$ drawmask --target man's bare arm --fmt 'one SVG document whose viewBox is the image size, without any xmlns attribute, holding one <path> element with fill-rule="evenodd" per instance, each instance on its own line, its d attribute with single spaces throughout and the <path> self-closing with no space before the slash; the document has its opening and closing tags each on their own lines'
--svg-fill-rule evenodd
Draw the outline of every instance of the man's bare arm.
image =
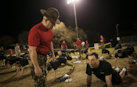
<svg viewBox="0 0 137 87">
<path fill-rule="evenodd" d="M 112 87 L 112 74 L 110 75 L 105 76 L 107 87 Z"/>
<path fill-rule="evenodd" d="M 42 75 L 42 71 L 38 63 L 37 54 L 36 49 L 37 48 L 33 46 L 29 46 L 29 50 L 30 58 L 34 67 L 35 71 L 35 73 L 37 76 L 41 76 Z"/>
<path fill-rule="evenodd" d="M 51 42 L 51 43 L 51 47 L 52 57 L 54 61 L 55 59 L 54 49 L 53 42 Z"/>
<path fill-rule="evenodd" d="M 87 87 L 91 87 L 92 79 L 92 75 L 90 76 L 91 75 L 87 75 Z"/>
</svg>

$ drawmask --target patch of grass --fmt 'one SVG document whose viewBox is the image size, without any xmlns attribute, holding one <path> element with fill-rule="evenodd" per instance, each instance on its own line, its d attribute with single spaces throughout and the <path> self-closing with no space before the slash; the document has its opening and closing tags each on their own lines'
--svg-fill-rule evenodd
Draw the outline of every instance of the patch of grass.
<svg viewBox="0 0 137 87">
<path fill-rule="evenodd" d="M 67 83 L 65 82 L 60 82 L 62 83 L 56 82 L 54 82 L 54 71 L 52 70 L 49 72 L 46 79 L 47 79 L 46 84 L 47 82 L 47 87 L 86 87 L 86 76 L 87 76 L 85 72 L 86 72 L 86 60 L 81 60 L 81 63 L 77 64 L 74 64 L 75 68 L 74 72 L 69 76 L 72 78 L 72 81 Z M 6 84 L 0 84 L 0 87 L 34 87 L 34 82 L 31 77 L 32 76 L 28 76 L 27 78 L 19 80 L 20 81 L 13 81 Z M 136 73 L 129 73 L 128 76 L 128 78 L 125 78 L 124 83 L 124 84 L 116 86 L 113 87 L 136 87 L 137 83 L 137 75 L 134 74 Z M 69 71 L 70 67 L 71 66 L 66 66 L 59 68 L 56 70 L 57 76 L 58 77 L 59 77 L 63 75 Z M 93 75 L 92 87 L 104 87 L 104 82 L 103 82 L 97 78 Z M 8 78 L 14 74 L 15 73 L 11 73 L 4 75 L 0 75 L 0 81 L 4 80 L 4 79 Z M 122 60 L 124 59 L 119 59 L 119 63 L 121 67 L 125 66 L 126 64 L 127 63 Z M 135 71 L 137 70 L 137 66 L 135 65 L 133 65 L 132 68 L 133 68 L 131 72 Z M 105 59 L 112 64 L 113 64 L 113 62 L 114 58 L 110 58 L 112 59 Z M 95 52 L 99 53 L 100 56 L 101 54 L 101 50 L 93 50 L 93 52 Z M 108 50 L 112 53 L 114 49 L 115 48 L 108 48 Z M 137 47 L 135 47 L 135 51 L 137 52 Z M 27 71 L 29 72 L 30 70 L 28 67 Z M 70 63 L 72 62 L 70 61 L 69 61 Z M 50 61 L 49 59 L 48 61 Z M 73 59 L 72 61 L 74 61 Z M 127 85 L 124 85 L 125 84 Z"/>
</svg>

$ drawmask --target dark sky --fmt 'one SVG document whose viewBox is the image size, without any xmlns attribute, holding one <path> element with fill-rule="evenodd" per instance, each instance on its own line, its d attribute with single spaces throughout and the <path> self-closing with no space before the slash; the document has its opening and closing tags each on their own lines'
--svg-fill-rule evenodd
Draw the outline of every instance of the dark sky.
<svg viewBox="0 0 137 87">
<path fill-rule="evenodd" d="M 103 34 L 106 39 L 107 40 L 109 40 L 111 38 L 116 36 L 116 30 L 115 28 L 116 24 L 119 24 L 119 35 L 122 36 L 135 35 L 137 32 L 137 7 L 136 0 L 80 0 L 80 2 L 76 4 L 77 16 L 78 22 L 78 26 L 83 29 L 87 33 L 89 41 L 96 41 L 99 35 L 102 34 Z M 39 10 L 42 8 L 46 9 L 49 7 L 54 7 L 58 9 L 60 13 L 60 20 L 64 22 L 67 26 L 72 25 L 70 26 L 75 27 L 74 18 L 73 8 L 72 4 L 67 5 L 66 0 L 8 0 L 8 21 L 8 29 L 4 29 L 4 30 L 0 32 L 2 36 L 7 34 L 17 37 L 18 34 L 24 31 L 29 31 L 32 26 L 41 21 L 42 17 Z"/>
</svg>

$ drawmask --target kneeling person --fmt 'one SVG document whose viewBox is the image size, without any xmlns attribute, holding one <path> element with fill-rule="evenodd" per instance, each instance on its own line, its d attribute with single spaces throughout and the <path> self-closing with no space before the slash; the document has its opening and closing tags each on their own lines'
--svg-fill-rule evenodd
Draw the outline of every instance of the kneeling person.
<svg viewBox="0 0 137 87">
<path fill-rule="evenodd" d="M 91 85 L 92 77 L 92 73 L 95 74 L 96 77 L 100 79 L 106 83 L 107 87 L 112 87 L 113 84 L 119 84 L 121 83 L 123 78 L 124 78 L 126 71 L 126 69 L 124 69 L 119 73 L 118 73 L 114 70 L 112 69 L 111 64 L 106 61 L 102 60 L 104 61 L 98 59 L 98 54 L 94 53 L 92 53 L 92 54 L 88 56 L 88 62 L 86 70 L 87 78 L 87 87 L 90 87 Z"/>
</svg>

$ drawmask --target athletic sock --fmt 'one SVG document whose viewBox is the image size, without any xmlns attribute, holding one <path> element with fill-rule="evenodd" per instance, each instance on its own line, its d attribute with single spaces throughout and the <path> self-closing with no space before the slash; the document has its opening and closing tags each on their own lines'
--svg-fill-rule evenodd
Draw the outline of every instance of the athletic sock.
<svg viewBox="0 0 137 87">
<path fill-rule="evenodd" d="M 120 72 L 120 68 L 118 67 L 114 69 L 119 73 Z"/>
<path fill-rule="evenodd" d="M 126 72 L 128 70 L 125 68 L 123 68 L 122 71 Z"/>
<path fill-rule="evenodd" d="M 127 75 L 127 68 L 125 67 L 121 70 L 125 72 L 125 75 Z"/>
</svg>

